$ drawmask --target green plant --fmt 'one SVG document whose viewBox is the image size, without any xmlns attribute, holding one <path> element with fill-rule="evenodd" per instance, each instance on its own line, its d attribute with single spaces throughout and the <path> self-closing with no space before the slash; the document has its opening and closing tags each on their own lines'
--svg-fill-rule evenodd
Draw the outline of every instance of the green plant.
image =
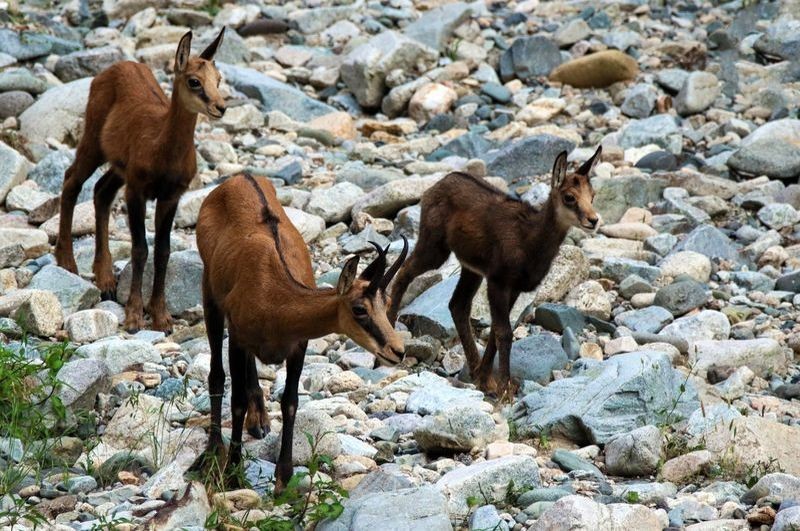
<svg viewBox="0 0 800 531">
<path fill-rule="evenodd" d="M 200 9 L 208 14 L 213 17 L 217 15 L 221 9 L 222 5 L 222 0 L 207 0 Z"/>
<path fill-rule="evenodd" d="M 67 411 L 57 393 L 64 386 L 57 376 L 58 372 L 73 353 L 66 343 L 51 344 L 43 343 L 33 348 L 28 343 L 27 336 L 23 333 L 23 341 L 15 347 L 0 345 L 0 405 L 0 438 L 5 439 L 9 454 L 8 465 L 0 471 L 0 497 L 16 492 L 26 477 L 32 473 L 38 477 L 42 464 L 47 462 L 57 442 L 58 431 L 67 419 Z M 34 524 L 44 522 L 43 518 L 21 498 L 12 496 L 10 505 L 0 512 L 0 524 L 13 526 L 24 520 Z"/>
<path fill-rule="evenodd" d="M 460 47 L 462 40 L 460 39 L 455 39 L 452 43 L 448 45 L 445 51 L 445 55 L 452 61 L 456 61 L 458 56 L 458 51 Z"/>
<path fill-rule="evenodd" d="M 634 491 L 628 491 L 626 495 L 626 500 L 628 503 L 635 504 L 639 503 L 640 498 L 638 492 Z"/>
</svg>

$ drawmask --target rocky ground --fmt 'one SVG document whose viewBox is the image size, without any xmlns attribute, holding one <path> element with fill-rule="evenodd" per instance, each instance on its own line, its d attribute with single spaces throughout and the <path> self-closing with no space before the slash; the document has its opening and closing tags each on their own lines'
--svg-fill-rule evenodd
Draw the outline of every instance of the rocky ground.
<svg viewBox="0 0 800 531">
<path fill-rule="evenodd" d="M 314 461 L 305 433 L 314 435 L 315 451 L 334 460 L 321 477 L 350 491 L 342 516 L 316 529 L 588 529 L 790 530 L 800 528 L 800 327 L 797 322 L 800 286 L 800 124 L 798 113 L 800 6 L 797 2 L 606 2 L 481 1 L 469 3 L 429 0 L 252 2 L 238 5 L 199 0 L 5 1 L 0 3 L 0 310 L 6 383 L 12 358 L 47 367 L 55 385 L 35 407 L 52 429 L 47 440 L 22 440 L 13 423 L 0 428 L 0 524 L 23 530 L 32 524 L 13 515 L 37 513 L 55 529 L 130 529 L 261 525 L 291 511 L 271 503 L 268 493 L 276 456 L 285 369 L 261 365 L 258 373 L 272 413 L 272 431 L 263 441 L 247 439 L 249 489 L 224 495 L 183 479 L 183 472 L 205 444 L 209 409 L 207 383 L 210 356 L 201 317 L 199 285 L 201 266 L 192 231 L 202 199 L 226 176 L 243 169 L 271 178 L 287 211 L 310 245 L 319 284 L 333 284 L 347 255 L 418 233 L 420 195 L 450 169 L 465 169 L 538 206 L 549 192 L 547 174 L 561 149 L 580 162 L 603 144 L 603 159 L 592 182 L 604 223 L 597 234 L 572 232 L 539 291 L 522 296 L 511 314 L 515 326 L 511 373 L 523 383 L 514 404 L 498 404 L 458 378 L 465 363 L 446 304 L 459 275 L 455 260 L 417 279 L 409 291 L 400 326 L 405 331 L 407 358 L 402 367 L 377 367 L 375 357 L 341 336 L 309 342 L 294 444 L 297 466 Z M 172 335 L 146 330 L 130 336 L 120 328 L 130 280 L 130 240 L 120 200 L 111 219 L 111 249 L 120 278 L 116 301 L 102 301 L 91 281 L 94 222 L 90 179 L 81 196 L 73 229 L 80 277 L 57 267 L 51 253 L 58 223 L 58 193 L 80 135 L 91 76 L 120 59 L 137 59 L 151 66 L 167 91 L 177 40 L 191 27 L 199 49 L 225 25 L 230 28 L 217 58 L 230 108 L 219 123 L 200 118 L 196 137 L 201 171 L 178 211 L 167 283 L 169 309 L 177 321 Z M 483 291 L 472 311 L 481 345 L 488 335 L 489 314 Z M 53 342 L 68 342 L 54 358 Z"/>
</svg>

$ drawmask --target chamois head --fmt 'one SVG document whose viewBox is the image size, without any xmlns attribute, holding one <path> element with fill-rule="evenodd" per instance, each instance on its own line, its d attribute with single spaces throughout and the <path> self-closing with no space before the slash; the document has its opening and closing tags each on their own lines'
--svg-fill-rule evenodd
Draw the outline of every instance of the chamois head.
<svg viewBox="0 0 800 531">
<path fill-rule="evenodd" d="M 390 299 L 386 291 L 389 284 L 406 258 L 408 250 L 408 241 L 403 237 L 404 246 L 400 255 L 386 272 L 388 246 L 385 250 L 373 242 L 379 256 L 356 278 L 359 256 L 349 259 L 344 265 L 336 288 L 340 299 L 338 315 L 340 329 L 361 346 L 377 355 L 382 361 L 392 364 L 400 363 L 404 349 L 404 345 L 388 318 L 386 313 L 391 303 Z"/>
<path fill-rule="evenodd" d="M 578 168 L 576 172 L 567 174 L 567 152 L 565 151 L 559 154 L 554 163 L 551 186 L 551 200 L 555 206 L 557 223 L 563 228 L 568 228 L 573 226 L 580 227 L 586 230 L 594 230 L 598 225 L 599 217 L 592 204 L 595 193 L 592 188 L 589 176 L 591 171 L 600 159 L 602 148 L 598 147 L 593 156 Z"/>
<path fill-rule="evenodd" d="M 213 119 L 220 119 L 226 110 L 225 101 L 219 91 L 221 76 L 212 60 L 223 39 L 225 28 L 223 27 L 219 34 L 211 44 L 198 56 L 190 58 L 192 31 L 187 32 L 181 39 L 177 49 L 174 66 L 175 76 L 174 91 L 183 107 L 188 111 L 194 113 L 201 113 Z"/>
</svg>

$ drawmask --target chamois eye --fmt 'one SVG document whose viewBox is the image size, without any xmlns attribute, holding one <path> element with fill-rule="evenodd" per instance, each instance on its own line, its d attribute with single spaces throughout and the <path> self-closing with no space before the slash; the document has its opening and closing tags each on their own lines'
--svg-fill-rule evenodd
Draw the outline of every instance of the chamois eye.
<svg viewBox="0 0 800 531">
<path fill-rule="evenodd" d="M 564 197 L 564 202 L 569 205 L 575 204 L 576 203 L 576 199 L 574 195 L 570 194 L 565 194 Z"/>
<path fill-rule="evenodd" d="M 199 80 L 195 78 L 189 78 L 188 83 L 189 87 L 193 89 L 197 89 L 201 87 L 201 84 Z"/>
<path fill-rule="evenodd" d="M 356 305 L 352 307 L 352 309 L 353 313 L 356 318 L 363 318 L 367 316 L 368 312 L 365 306 L 361 305 Z"/>
</svg>

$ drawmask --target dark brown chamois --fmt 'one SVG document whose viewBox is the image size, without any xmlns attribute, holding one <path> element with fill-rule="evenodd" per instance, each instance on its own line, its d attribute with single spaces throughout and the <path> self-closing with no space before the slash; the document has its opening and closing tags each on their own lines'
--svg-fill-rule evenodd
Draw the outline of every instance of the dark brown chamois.
<svg viewBox="0 0 800 531">
<path fill-rule="evenodd" d="M 167 265 L 170 253 L 170 234 L 179 199 L 197 173 L 194 136 L 198 112 L 218 120 L 225 111 L 225 102 L 218 89 L 221 77 L 212 60 L 223 39 L 224 27 L 213 42 L 197 57 L 190 57 L 192 32 L 185 33 L 178 46 L 174 65 L 175 75 L 171 100 L 166 97 L 149 68 L 144 64 L 128 61 L 117 63 L 97 75 L 92 81 L 86 110 L 85 130 L 77 149 L 75 161 L 66 171 L 60 203 L 60 227 L 55 252 L 58 265 L 77 274 L 71 235 L 74 206 L 83 184 L 101 164 L 109 162 L 111 167 L 96 184 L 94 191 L 96 239 L 93 269 L 96 284 L 106 298 L 113 298 L 116 284 L 108 241 L 108 223 L 112 203 L 119 189 L 125 184 L 125 198 L 132 243 L 132 278 L 129 297 L 125 310 L 125 328 L 133 332 L 143 327 L 142 279 L 148 252 L 145 228 L 146 200 L 156 200 L 153 290 L 148 309 L 155 330 L 171 331 L 171 316 L 167 310 L 164 292 Z"/>
<path fill-rule="evenodd" d="M 204 266 L 202 285 L 204 316 L 212 355 L 209 382 L 211 401 L 211 424 L 208 447 L 193 465 L 193 470 L 203 469 L 218 459 L 224 447 L 221 432 L 221 408 L 225 377 L 222 365 L 223 330 L 227 319 L 229 335 L 229 354 L 232 389 L 232 434 L 227 467 L 234 467 L 240 462 L 242 433 L 246 412 L 248 433 L 260 438 L 269 430 L 269 422 L 256 371 L 255 357 L 267 364 L 279 364 L 286 360 L 287 374 L 281 405 L 283 425 L 280 453 L 276 470 L 276 489 L 280 491 L 292 475 L 292 445 L 294 421 L 298 402 L 298 386 L 308 340 L 332 333 L 344 333 L 388 364 L 400 362 L 404 349 L 403 342 L 385 315 L 389 301 L 384 291 L 407 255 L 407 242 L 395 263 L 386 271 L 386 250 L 376 246 L 379 256 L 357 277 L 358 255 L 346 261 L 335 289 L 317 289 L 307 245 L 287 216 L 277 197 L 273 185 L 266 179 L 243 174 L 231 177 L 208 195 L 201 207 L 196 230 L 197 244 Z"/>
<path fill-rule="evenodd" d="M 401 299 L 411 281 L 424 272 L 442 266 L 452 250 L 461 264 L 461 273 L 449 306 L 458 334 L 464 349 L 470 374 L 479 387 L 485 391 L 496 391 L 501 398 L 509 390 L 510 378 L 509 360 L 512 338 L 512 329 L 509 319 L 509 313 L 520 293 L 535 290 L 548 271 L 569 229 L 576 226 L 591 230 L 597 226 L 599 218 L 592 205 L 594 194 L 589 178 L 590 172 L 602 155 L 599 147 L 594 155 L 574 173 L 567 174 L 567 152 L 559 153 L 554 165 L 549 199 L 539 212 L 530 205 L 511 197 L 480 179 L 458 172 L 447 175 L 424 194 L 421 201 L 420 234 L 413 252 L 398 274 L 392 289 L 389 317 L 392 322 L 396 320 Z M 487 278 L 491 320 L 490 336 L 482 360 L 476 348 L 470 322 L 472 300 L 483 278 Z M 499 382 L 493 382 L 492 368 L 496 351 L 500 351 Z"/>
</svg>

